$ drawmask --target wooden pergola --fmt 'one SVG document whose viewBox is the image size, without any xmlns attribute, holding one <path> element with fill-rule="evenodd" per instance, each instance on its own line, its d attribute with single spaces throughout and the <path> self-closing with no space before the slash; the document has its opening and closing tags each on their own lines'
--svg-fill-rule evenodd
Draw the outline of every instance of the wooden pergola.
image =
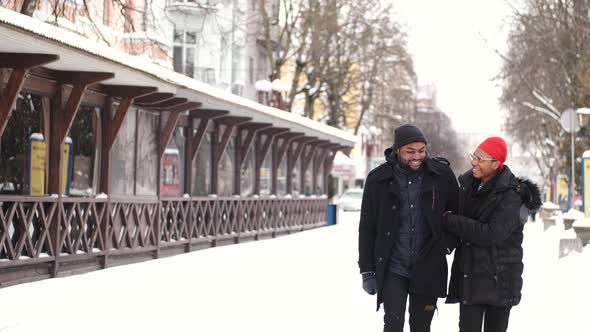
<svg viewBox="0 0 590 332">
<path fill-rule="evenodd" d="M 337 151 L 349 152 L 356 140 L 351 134 L 220 91 L 160 67 L 91 43 L 57 28 L 0 8 L 0 136 L 5 144 L 13 144 L 3 135 L 17 109 L 17 100 L 25 93 L 40 99 L 41 129 L 46 147 L 44 195 L 0 195 L 0 286 L 88 271 L 185 252 L 201 248 L 277 236 L 324 225 L 326 221 L 328 175 Z M 153 194 L 120 194 L 113 191 L 113 151 L 129 114 L 140 111 L 153 114 L 158 123 L 156 132 L 150 132 L 158 167 L 147 176 L 156 183 Z M 64 144 L 83 105 L 92 105 L 98 112 L 94 178 L 96 182 L 96 192 L 83 198 L 64 193 Z M 182 149 L 182 192 L 175 196 L 161 196 L 162 158 L 175 132 L 181 132 L 185 143 Z M 196 156 L 205 141 L 210 146 L 209 195 L 200 196 L 191 195 Z M 233 195 L 220 196 L 219 189 L 221 163 L 232 141 Z M 285 194 L 293 194 L 293 171 L 298 170 L 300 187 L 321 188 L 321 194 L 282 197 L 277 193 L 280 168 L 286 169 Z M 137 172 L 144 162 L 137 151 L 147 143 L 137 139 L 142 131 L 150 131 L 136 123 L 133 181 L 136 189 L 141 179 Z M 253 156 L 253 188 L 250 195 L 241 195 L 242 171 L 247 156 Z M 269 196 L 261 195 L 261 170 L 266 158 L 271 158 Z M 305 175 L 310 170 L 312 182 L 307 184 Z"/>
</svg>

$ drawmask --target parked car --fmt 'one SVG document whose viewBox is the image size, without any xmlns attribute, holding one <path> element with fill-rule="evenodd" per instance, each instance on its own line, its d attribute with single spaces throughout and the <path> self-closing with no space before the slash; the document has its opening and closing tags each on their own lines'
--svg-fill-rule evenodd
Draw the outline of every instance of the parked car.
<svg viewBox="0 0 590 332">
<path fill-rule="evenodd" d="M 344 211 L 360 211 L 361 207 L 362 198 L 363 190 L 359 188 L 351 188 L 353 189 L 348 189 L 339 197 L 335 203 L 338 207 Z"/>
</svg>

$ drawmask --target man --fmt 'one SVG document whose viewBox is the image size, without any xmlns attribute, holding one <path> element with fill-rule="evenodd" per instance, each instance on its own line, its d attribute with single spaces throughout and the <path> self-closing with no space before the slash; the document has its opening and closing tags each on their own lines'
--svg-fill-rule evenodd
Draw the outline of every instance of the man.
<svg viewBox="0 0 590 332">
<path fill-rule="evenodd" d="M 536 185 L 526 180 L 517 179 L 504 163 L 507 156 L 507 145 L 501 137 L 490 137 L 481 143 L 475 151 L 470 155 L 472 168 L 460 177 L 460 214 L 446 213 L 443 221 L 444 229 L 460 237 L 460 243 L 455 253 L 452 270 L 447 303 L 460 303 L 460 320 L 459 327 L 461 332 L 481 332 L 483 322 L 485 332 L 506 332 L 511 308 L 519 303 L 521 296 L 523 264 L 523 225 L 529 213 L 529 209 L 536 210 L 541 206 L 540 194 Z"/>
<path fill-rule="evenodd" d="M 409 295 L 409 323 L 412 332 L 430 331 L 430 325 L 438 298 L 446 296 L 447 267 L 446 258 L 447 248 L 442 227 L 442 216 L 444 211 L 456 211 L 458 203 L 458 184 L 448 162 L 442 158 L 428 159 L 426 152 L 427 141 L 419 128 L 406 124 L 396 129 L 394 135 L 394 146 L 385 151 L 386 162 L 370 172 L 366 179 L 362 202 L 359 230 L 359 265 L 362 276 L 364 290 L 371 295 L 377 293 L 377 311 L 382 302 L 384 306 L 384 332 L 403 332 L 407 299 Z"/>
</svg>

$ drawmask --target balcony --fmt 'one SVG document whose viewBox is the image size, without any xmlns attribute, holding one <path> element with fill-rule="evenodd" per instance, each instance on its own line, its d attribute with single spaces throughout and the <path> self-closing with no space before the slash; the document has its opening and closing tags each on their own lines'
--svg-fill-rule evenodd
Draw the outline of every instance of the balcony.
<svg viewBox="0 0 590 332">
<path fill-rule="evenodd" d="M 198 15 L 203 16 L 207 14 L 214 13 L 218 11 L 221 4 L 221 0 L 169 0 L 166 6 L 166 10 L 169 14 L 174 15 L 182 15 L 189 16 Z"/>
</svg>

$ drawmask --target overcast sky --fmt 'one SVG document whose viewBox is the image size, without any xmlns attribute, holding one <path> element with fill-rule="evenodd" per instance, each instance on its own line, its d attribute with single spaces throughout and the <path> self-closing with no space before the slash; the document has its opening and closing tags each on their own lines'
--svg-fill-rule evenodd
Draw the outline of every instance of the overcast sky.
<svg viewBox="0 0 590 332">
<path fill-rule="evenodd" d="M 501 92 L 498 81 L 491 81 L 499 72 L 502 61 L 493 49 L 506 50 L 506 36 L 509 28 L 507 18 L 511 12 L 510 6 L 503 0 L 474 1 L 470 0 L 450 0 L 446 1 L 428 0 L 395 0 L 394 5 L 399 19 L 405 24 L 409 37 L 409 49 L 412 54 L 420 85 L 435 83 L 437 90 L 437 102 L 440 108 L 452 117 L 455 128 L 460 131 L 479 132 L 486 135 L 500 134 L 502 115 L 499 111 L 498 98 Z"/>
</svg>

